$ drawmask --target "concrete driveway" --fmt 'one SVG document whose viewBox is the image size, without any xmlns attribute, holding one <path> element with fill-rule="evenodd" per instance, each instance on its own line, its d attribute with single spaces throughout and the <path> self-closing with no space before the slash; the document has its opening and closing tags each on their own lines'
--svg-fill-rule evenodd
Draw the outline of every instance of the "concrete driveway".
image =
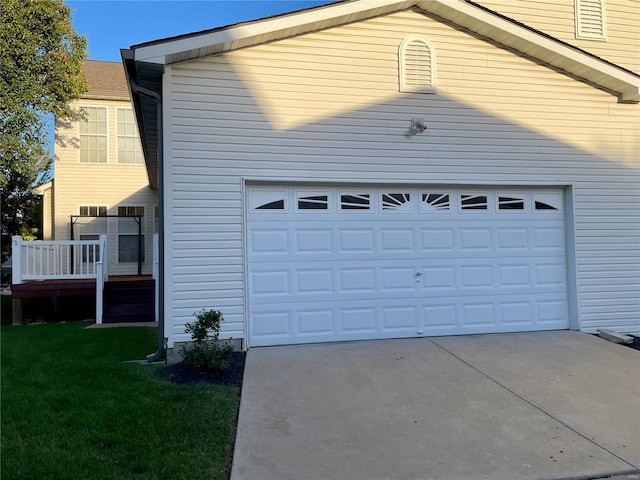
<svg viewBox="0 0 640 480">
<path fill-rule="evenodd" d="M 615 474 L 640 480 L 640 352 L 584 333 L 565 331 L 537 333 L 488 335 L 360 342 L 256 349 L 248 351 L 231 480 L 435 479 L 439 480 L 492 479 L 581 479 L 600 478 Z"/>
</svg>

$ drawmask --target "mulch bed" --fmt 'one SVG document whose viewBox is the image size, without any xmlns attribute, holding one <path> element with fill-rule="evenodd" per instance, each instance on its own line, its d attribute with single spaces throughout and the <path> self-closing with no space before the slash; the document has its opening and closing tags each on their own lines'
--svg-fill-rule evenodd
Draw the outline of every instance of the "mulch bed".
<svg viewBox="0 0 640 480">
<path fill-rule="evenodd" d="M 213 372 L 201 372 L 188 369 L 183 362 L 168 365 L 159 370 L 158 375 L 169 380 L 174 383 L 179 384 L 190 384 L 205 383 L 228 386 L 242 387 L 246 353 L 242 351 L 234 351 L 232 355 L 229 368 L 221 371 Z M 624 345 L 640 351 L 640 337 L 634 336 L 633 343 Z"/>
<path fill-rule="evenodd" d="M 225 370 L 213 372 L 201 372 L 188 369 L 183 362 L 169 365 L 160 369 L 158 374 L 176 384 L 191 384 L 204 383 L 236 387 L 241 388 L 242 384 L 245 362 L 246 352 L 233 352 L 229 367 Z"/>
<path fill-rule="evenodd" d="M 633 336 L 633 342 L 629 344 L 625 344 L 628 346 L 637 350 L 640 350 L 640 336 Z"/>
</svg>

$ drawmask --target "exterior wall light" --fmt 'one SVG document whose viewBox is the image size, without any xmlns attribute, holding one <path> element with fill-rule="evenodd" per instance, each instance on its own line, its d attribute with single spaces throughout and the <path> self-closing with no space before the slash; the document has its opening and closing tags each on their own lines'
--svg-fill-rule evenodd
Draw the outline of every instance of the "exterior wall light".
<svg viewBox="0 0 640 480">
<path fill-rule="evenodd" d="M 410 133 L 413 134 L 423 133 L 427 128 L 427 127 L 423 119 L 424 118 L 412 118 L 411 121 Z"/>
</svg>

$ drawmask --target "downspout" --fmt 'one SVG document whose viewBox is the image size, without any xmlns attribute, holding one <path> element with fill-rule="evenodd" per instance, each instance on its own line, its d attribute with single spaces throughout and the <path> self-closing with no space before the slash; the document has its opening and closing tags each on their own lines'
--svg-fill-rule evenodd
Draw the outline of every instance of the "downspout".
<svg viewBox="0 0 640 480">
<path fill-rule="evenodd" d="M 157 160 L 158 194 L 158 277 L 159 286 L 158 291 L 158 328 L 157 351 L 146 357 L 148 362 L 153 362 L 163 359 L 165 354 L 164 301 L 164 203 L 163 140 L 162 107 L 162 99 L 161 95 L 138 85 L 134 79 L 129 76 L 129 82 L 131 89 L 140 95 L 145 96 L 155 101 L 157 108 Z"/>
</svg>

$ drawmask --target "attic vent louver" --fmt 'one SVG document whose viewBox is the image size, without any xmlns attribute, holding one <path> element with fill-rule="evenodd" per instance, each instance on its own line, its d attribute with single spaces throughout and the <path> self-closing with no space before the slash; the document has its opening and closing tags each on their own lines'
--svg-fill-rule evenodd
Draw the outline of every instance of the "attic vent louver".
<svg viewBox="0 0 640 480">
<path fill-rule="evenodd" d="M 424 37 L 417 35 L 413 35 L 404 39 L 399 48 L 399 62 L 400 92 L 435 93 L 435 52 L 430 42 Z"/>
<path fill-rule="evenodd" d="M 576 38 L 595 39 L 603 40 L 606 39 L 606 26 L 605 7 L 604 0 L 575 0 L 575 10 Z"/>
</svg>

